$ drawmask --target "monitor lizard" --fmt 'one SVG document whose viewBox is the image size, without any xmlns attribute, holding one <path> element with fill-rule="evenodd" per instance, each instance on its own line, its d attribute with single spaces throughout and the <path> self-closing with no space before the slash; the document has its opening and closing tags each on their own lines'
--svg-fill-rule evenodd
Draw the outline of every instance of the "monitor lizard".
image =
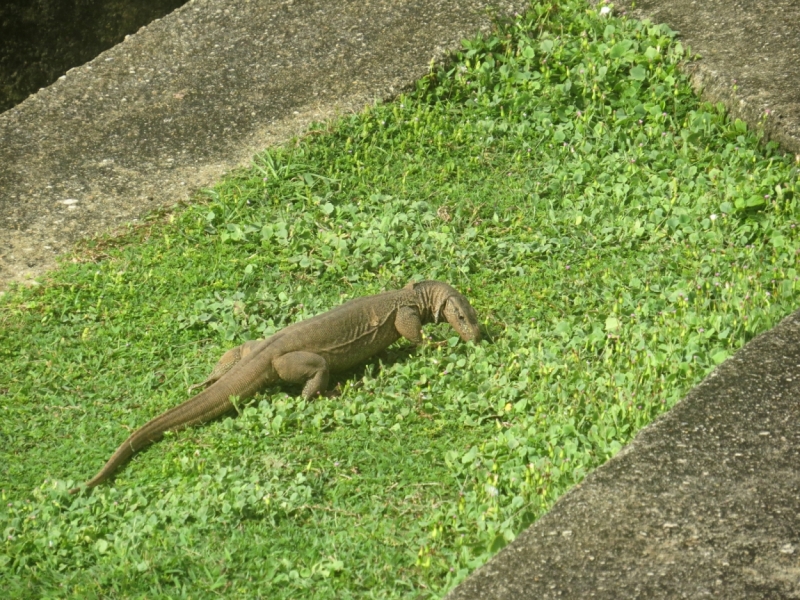
<svg viewBox="0 0 800 600">
<path fill-rule="evenodd" d="M 422 343 L 421 325 L 446 320 L 464 341 L 480 340 L 480 332 L 477 314 L 467 299 L 449 284 L 437 281 L 423 281 L 418 283 L 410 283 L 403 288 L 351 300 L 327 312 L 288 326 L 265 339 L 249 341 L 226 352 L 205 381 L 190 388 L 203 387 L 203 391 L 179 405 L 154 418 L 132 433 L 119 447 L 99 472 L 82 486 L 71 489 L 70 493 L 95 486 L 111 477 L 115 470 L 138 450 L 162 437 L 165 432 L 178 430 L 219 417 L 234 408 L 231 398 L 248 399 L 266 387 L 284 382 L 303 384 L 302 397 L 309 399 L 326 390 L 330 373 L 348 370 L 383 350 L 402 337 L 416 344 Z"/>
</svg>

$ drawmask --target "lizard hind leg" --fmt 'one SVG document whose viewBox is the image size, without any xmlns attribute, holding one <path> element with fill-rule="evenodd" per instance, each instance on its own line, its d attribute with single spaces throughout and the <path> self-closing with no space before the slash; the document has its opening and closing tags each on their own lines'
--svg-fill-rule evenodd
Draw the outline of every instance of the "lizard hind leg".
<svg viewBox="0 0 800 600">
<path fill-rule="evenodd" d="M 190 392 L 197 388 L 204 389 L 216 382 L 240 361 L 252 352 L 253 346 L 257 344 L 260 340 L 252 340 L 229 350 L 221 357 L 214 367 L 211 373 L 203 382 L 191 385 L 188 389 Z"/>
<path fill-rule="evenodd" d="M 326 360 L 320 355 L 305 351 L 296 351 L 285 354 L 273 359 L 273 366 L 281 380 L 291 383 L 304 383 L 302 396 L 307 400 L 327 389 L 329 378 L 329 368 Z"/>
</svg>

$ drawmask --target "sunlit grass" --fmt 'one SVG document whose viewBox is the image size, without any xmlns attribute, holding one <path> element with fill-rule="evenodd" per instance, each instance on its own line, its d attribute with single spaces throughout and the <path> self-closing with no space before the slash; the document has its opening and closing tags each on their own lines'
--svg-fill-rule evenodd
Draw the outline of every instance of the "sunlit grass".
<svg viewBox="0 0 800 600">
<path fill-rule="evenodd" d="M 349 118 L 255 159 L 252 169 L 233 174 L 205 195 L 203 202 L 84 251 L 105 257 L 62 267 L 42 287 L 10 293 L 0 304 L 0 349 L 2 578 L 11 596 L 348 598 L 439 597 L 547 510 L 559 496 L 604 461 L 750 338 L 774 325 L 797 306 L 797 167 L 715 106 L 700 105 L 676 67 L 685 55 L 667 28 L 605 17 L 578 1 L 535 4 L 530 13 L 484 40 L 471 40 L 451 66 L 421 81 L 416 92 Z M 113 482 L 79 498 L 66 495 L 66 488 L 93 475 L 133 427 L 185 399 L 187 385 L 202 380 L 224 349 L 359 296 L 402 285 L 415 277 L 448 280 L 471 299 L 489 335 L 479 344 L 462 344 L 442 325 L 429 333 L 449 343 L 408 352 L 402 346 L 339 381 L 336 395 L 306 403 L 292 390 L 270 390 L 236 416 L 174 435 L 137 456 Z"/>
</svg>

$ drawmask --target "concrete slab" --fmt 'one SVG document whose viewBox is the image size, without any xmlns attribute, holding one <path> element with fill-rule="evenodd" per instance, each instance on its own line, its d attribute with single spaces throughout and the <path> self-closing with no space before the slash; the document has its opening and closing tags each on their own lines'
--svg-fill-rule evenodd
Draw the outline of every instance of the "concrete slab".
<svg viewBox="0 0 800 600">
<path fill-rule="evenodd" d="M 557 502 L 553 509 L 447 596 L 447 600 L 504 600 L 570 598 L 690 598 L 713 597 L 734 600 L 800 599 L 800 310 L 768 332 L 755 339 L 717 369 L 674 408 L 638 434 L 634 441 Z"/>
<path fill-rule="evenodd" d="M 69 249 L 75 240 L 108 232 L 155 209 L 188 199 L 193 191 L 211 184 L 225 172 L 248 163 L 254 153 L 301 133 L 312 121 L 323 121 L 398 93 L 426 73 L 432 60 L 440 60 L 463 40 L 491 27 L 489 5 L 506 15 L 526 8 L 527 0 L 339 0 L 195 0 L 150 25 L 0 116 L 0 290 L 7 282 L 31 280 L 55 265 L 55 257 Z"/>
<path fill-rule="evenodd" d="M 749 344 L 719 368 L 667 414 L 643 430 L 627 448 L 558 501 L 552 510 L 447 596 L 447 600 L 475 600 L 575 598 L 651 598 L 800 599 L 800 310 Z M 624 0 L 616 5 L 631 16 L 669 24 L 701 59 L 685 66 L 697 91 L 708 101 L 724 101 L 732 114 L 755 126 L 763 125 L 767 137 L 778 142 L 800 162 L 800 1 L 784 0 L 766 3 L 737 0 Z"/>
<path fill-rule="evenodd" d="M 773 0 L 769 2 L 757 2 L 750 0 L 623 0 L 614 3 L 618 11 L 638 19 L 648 18 L 657 23 L 665 23 L 678 32 L 682 41 L 701 57 L 687 66 L 694 88 L 703 98 L 713 102 L 723 101 L 732 115 L 754 125 L 762 122 L 767 138 L 776 141 L 787 151 L 795 154 L 800 162 L 800 3 L 796 0 Z"/>
</svg>

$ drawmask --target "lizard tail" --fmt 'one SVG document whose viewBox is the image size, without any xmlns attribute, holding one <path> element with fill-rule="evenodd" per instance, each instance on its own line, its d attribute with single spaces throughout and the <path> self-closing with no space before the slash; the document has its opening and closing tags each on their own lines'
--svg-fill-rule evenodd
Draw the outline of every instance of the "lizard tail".
<svg viewBox="0 0 800 600">
<path fill-rule="evenodd" d="M 69 490 L 69 494 L 74 494 L 84 488 L 91 488 L 108 479 L 120 465 L 127 461 L 134 453 L 151 443 L 160 440 L 166 431 L 175 431 L 219 417 L 233 408 L 227 390 L 220 390 L 219 387 L 228 387 L 217 384 L 179 405 L 165 412 L 151 420 L 131 434 L 118 448 L 99 472 L 82 486 L 75 487 Z"/>
</svg>

